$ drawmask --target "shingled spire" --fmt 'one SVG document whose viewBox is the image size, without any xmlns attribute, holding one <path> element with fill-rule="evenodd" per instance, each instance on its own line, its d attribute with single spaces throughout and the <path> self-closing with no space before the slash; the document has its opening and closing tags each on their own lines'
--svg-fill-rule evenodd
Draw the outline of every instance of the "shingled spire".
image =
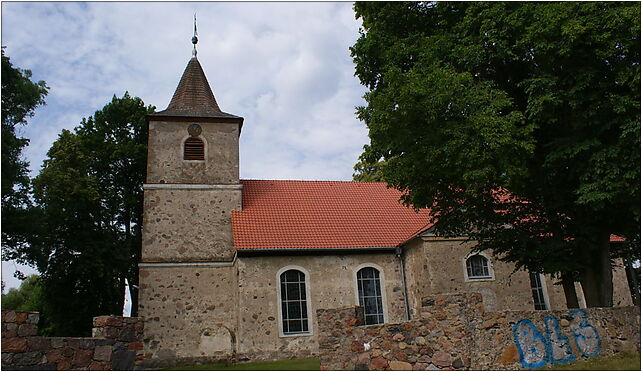
<svg viewBox="0 0 642 372">
<path fill-rule="evenodd" d="M 188 63 L 176 90 L 166 110 L 164 110 L 152 115 L 157 116 L 171 116 L 194 117 L 219 118 L 240 118 L 237 116 L 222 112 L 218 105 L 202 68 L 197 58 L 193 57 Z"/>
</svg>

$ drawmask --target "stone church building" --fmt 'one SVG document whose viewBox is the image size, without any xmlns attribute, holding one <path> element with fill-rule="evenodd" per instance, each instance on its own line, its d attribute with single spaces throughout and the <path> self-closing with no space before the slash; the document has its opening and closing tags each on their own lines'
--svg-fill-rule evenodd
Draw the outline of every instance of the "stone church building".
<svg viewBox="0 0 642 372">
<path fill-rule="evenodd" d="M 417 317 L 421 298 L 431 294 L 464 291 L 481 292 L 486 310 L 565 309 L 564 290 L 550 277 L 523 271 L 513 273 L 514 266 L 497 260 L 487 253 L 471 253 L 472 243 L 459 239 L 444 239 L 430 233 L 431 222 L 427 210 L 414 211 L 398 202 L 401 193 L 381 183 L 321 181 L 239 180 L 239 140 L 244 119 L 220 109 L 198 60 L 195 56 L 189 62 L 167 109 L 149 116 L 148 160 L 144 199 L 143 241 L 140 277 L 139 315 L 145 319 L 144 351 L 152 362 L 215 360 L 230 357 L 257 359 L 282 358 L 314 354 L 318 349 L 316 309 L 363 305 L 367 324 L 399 322 Z M 632 305 L 624 270 L 617 267 L 614 271 L 614 305 Z M 578 285 L 579 301 L 584 302 Z"/>
</svg>

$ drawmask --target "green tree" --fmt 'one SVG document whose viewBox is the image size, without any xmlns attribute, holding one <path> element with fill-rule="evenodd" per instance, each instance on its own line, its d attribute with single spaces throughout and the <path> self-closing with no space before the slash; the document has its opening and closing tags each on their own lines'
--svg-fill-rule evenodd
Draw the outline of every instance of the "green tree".
<svg viewBox="0 0 642 372">
<path fill-rule="evenodd" d="M 1 130 L 1 198 L 2 215 L 1 213 L 3 260 L 21 259 L 20 255 L 16 253 L 25 247 L 26 236 L 29 232 L 31 215 L 29 193 L 28 163 L 21 157 L 22 151 L 29 141 L 25 138 L 19 136 L 17 130 L 20 125 L 25 125 L 29 117 L 33 116 L 36 108 L 45 103 L 44 99 L 48 92 L 48 87 L 44 81 L 35 82 L 31 81 L 31 71 L 21 69 L 12 65 L 9 57 L 5 55 L 2 48 L 2 95 L 1 115 L 2 119 Z"/>
<path fill-rule="evenodd" d="M 127 93 L 121 98 L 113 97 L 111 102 L 88 119 L 84 119 L 74 132 L 64 130 L 49 151 L 40 174 L 34 180 L 34 195 L 41 212 L 41 232 L 32 235 L 31 248 L 42 253 L 38 266 L 41 273 L 52 334 L 61 335 L 89 335 L 91 328 L 91 318 L 98 315 L 122 313 L 125 277 L 131 285 L 137 284 L 137 263 L 140 257 L 142 208 L 142 185 L 145 175 L 147 130 L 145 117 L 155 109 L 145 106 L 142 100 L 130 97 Z"/>
<path fill-rule="evenodd" d="M 361 182 L 381 182 L 385 181 L 382 174 L 381 169 L 385 162 L 381 161 L 369 162 L 365 157 L 361 157 L 354 167 L 353 180 Z M 368 149 L 367 145 L 364 147 L 367 153 Z"/>
<path fill-rule="evenodd" d="M 155 107 L 145 105 L 142 99 L 125 94 L 122 98 L 113 97 L 112 101 L 101 110 L 82 122 L 77 132 L 90 156 L 101 196 L 101 206 L 105 209 L 109 223 L 117 230 L 116 242 L 125 248 L 129 256 L 129 265 L 126 276 L 122 277 L 121 290 L 124 297 L 124 278 L 128 279 L 130 293 L 132 298 L 132 316 L 136 316 L 138 300 L 138 263 L 140 259 L 142 244 L 143 194 L 142 186 L 145 181 L 147 161 L 147 146 L 148 130 L 146 116 L 154 112 Z"/>
<path fill-rule="evenodd" d="M 1 298 L 2 306 L 2 310 L 38 311 L 42 311 L 42 289 L 40 284 L 38 275 L 33 274 L 23 280 L 18 289 L 12 288 L 6 294 L 2 294 Z"/>
<path fill-rule="evenodd" d="M 611 259 L 621 256 L 625 250 L 610 250 L 609 235 L 621 235 L 633 242 L 639 242 L 640 206 L 640 3 L 476 3 L 355 3 L 356 16 L 364 21 L 360 37 L 351 50 L 358 78 L 369 90 L 365 96 L 367 106 L 358 108 L 358 117 L 367 124 L 371 142 L 360 159 L 369 165 L 383 160 L 379 172 L 390 185 L 407 192 L 402 200 L 416 207 L 429 207 L 438 219 L 437 232 L 444 235 L 465 235 L 478 242 L 476 249 L 492 249 L 500 258 L 530 270 L 561 275 L 565 285 L 577 279 L 581 280 L 588 306 L 612 306 Z"/>
</svg>

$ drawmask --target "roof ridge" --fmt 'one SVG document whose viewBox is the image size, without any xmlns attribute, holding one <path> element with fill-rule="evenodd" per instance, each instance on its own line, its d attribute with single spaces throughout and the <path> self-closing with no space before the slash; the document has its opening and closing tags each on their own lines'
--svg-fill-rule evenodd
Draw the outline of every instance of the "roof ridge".
<svg viewBox="0 0 642 372">
<path fill-rule="evenodd" d="M 319 183 L 321 182 L 328 183 L 332 182 L 343 183 L 368 184 L 386 184 L 386 182 L 378 181 L 379 182 L 371 181 L 357 181 L 335 180 L 290 180 L 270 179 L 250 179 L 244 178 L 239 181 L 255 181 L 278 182 L 315 182 Z"/>
</svg>

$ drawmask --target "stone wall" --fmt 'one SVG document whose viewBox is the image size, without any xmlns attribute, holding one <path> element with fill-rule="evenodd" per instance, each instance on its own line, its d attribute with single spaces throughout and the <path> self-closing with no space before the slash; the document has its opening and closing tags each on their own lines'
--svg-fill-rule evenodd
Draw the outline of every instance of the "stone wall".
<svg viewBox="0 0 642 372">
<path fill-rule="evenodd" d="M 339 308 L 358 305 L 357 271 L 365 266 L 377 268 L 380 272 L 385 322 L 399 322 L 405 320 L 405 307 L 399 261 L 392 252 L 360 254 L 341 254 L 317 256 L 273 256 L 238 257 L 239 287 L 239 317 L 237 353 L 244 358 L 257 359 L 277 359 L 285 357 L 306 357 L 318 351 L 318 323 L 315 314 L 316 309 Z M 309 321 L 310 333 L 297 335 L 280 335 L 279 312 L 281 305 L 278 299 L 279 273 L 288 268 L 294 268 L 306 273 L 309 295 L 310 317 Z"/>
<path fill-rule="evenodd" d="M 241 209 L 241 184 L 237 185 L 224 185 L 207 189 L 195 189 L 190 186 L 162 185 L 144 185 L 144 204 L 142 252 L 142 262 L 186 262 L 209 261 L 231 261 L 236 253 L 232 244 L 232 234 L 231 211 Z"/>
<path fill-rule="evenodd" d="M 472 280 L 467 280 L 466 275 L 465 260 L 477 242 L 466 242 L 464 238 L 456 238 L 420 237 L 411 242 L 405 251 L 404 261 L 406 268 L 408 289 L 413 317 L 419 313 L 423 297 L 439 293 L 470 292 L 482 293 L 485 310 L 530 310 L 534 308 L 528 272 L 523 270 L 515 271 L 514 264 L 502 262 L 493 257 L 490 251 L 488 255 L 491 272 L 495 274 L 492 279 Z M 552 309 L 566 309 L 566 304 L 562 287 L 558 285 L 553 285 L 554 281 L 550 276 L 544 276 L 545 296 Z"/>
<path fill-rule="evenodd" d="M 534 310 L 534 306 L 530 284 L 529 273 L 524 270 L 515 271 L 515 264 L 499 261 L 490 251 L 482 253 L 488 257 L 493 278 L 469 280 L 466 276 L 465 260 L 477 242 L 467 242 L 465 238 L 445 238 L 430 236 L 422 236 L 411 241 L 404 249 L 404 261 L 411 312 L 414 317 L 420 312 L 422 297 L 443 293 L 470 292 L 481 293 L 485 310 L 490 311 L 517 310 Z M 633 305 L 621 259 L 617 259 L 613 266 L 613 306 L 629 306 Z M 545 300 L 551 310 L 566 310 L 566 302 L 562 285 L 555 284 L 558 280 L 546 274 L 543 278 Z M 580 305 L 585 307 L 585 303 L 579 282 L 577 288 Z"/>
<path fill-rule="evenodd" d="M 145 322 L 144 353 L 148 358 L 144 366 L 152 368 L 174 365 L 230 360 L 233 356 L 237 339 L 236 335 L 238 292 L 236 268 L 230 263 L 225 266 L 219 263 L 175 264 L 166 266 L 140 263 L 140 292 L 139 315 Z"/>
<path fill-rule="evenodd" d="M 143 360 L 142 345 L 143 322 L 138 318 L 133 318 L 109 316 L 102 316 L 94 318 L 92 338 L 66 337 L 43 337 L 37 336 L 39 316 L 37 312 L 9 311 L 2 311 L 2 369 L 25 370 L 131 370 Z"/>
<path fill-rule="evenodd" d="M 478 293 L 461 293 L 457 294 L 439 294 L 422 299 L 420 317 L 408 322 L 370 326 L 362 326 L 360 308 L 318 310 L 320 359 L 322 370 L 509 370 L 541 367 L 547 364 L 568 362 L 578 359 L 624 351 L 640 351 L 640 311 L 639 307 L 604 308 L 546 311 L 511 311 L 489 312 L 483 310 L 482 296 Z"/>
<path fill-rule="evenodd" d="M 194 118 L 188 121 L 157 121 L 151 118 L 149 125 L 147 183 L 158 184 L 239 184 L 239 145 L 240 125 L 236 123 L 217 123 L 207 122 Z M 205 142 L 205 161 L 183 161 L 183 142 L 190 136 L 186 128 L 193 123 L 199 124 L 202 128 L 202 134 L 198 137 Z"/>
</svg>

